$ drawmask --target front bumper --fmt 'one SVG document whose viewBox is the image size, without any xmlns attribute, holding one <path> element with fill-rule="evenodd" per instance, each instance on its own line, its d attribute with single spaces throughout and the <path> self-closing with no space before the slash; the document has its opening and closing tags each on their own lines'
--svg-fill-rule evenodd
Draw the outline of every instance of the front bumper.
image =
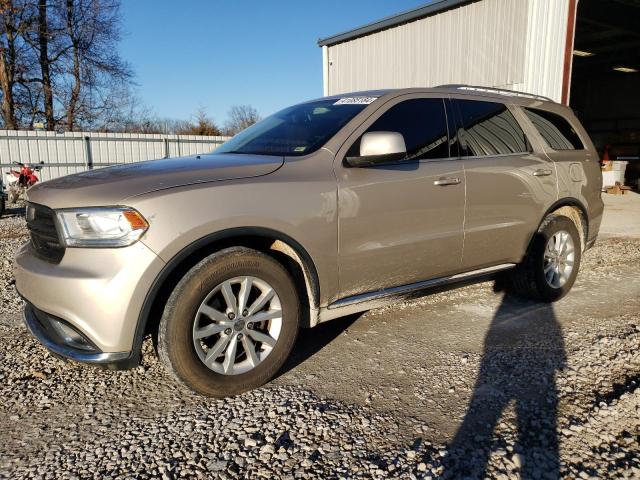
<svg viewBox="0 0 640 480">
<path fill-rule="evenodd" d="M 122 357 L 129 356 L 132 365 L 139 357 L 134 341 L 138 322 L 144 299 L 165 263 L 140 241 L 129 247 L 109 249 L 94 249 L 68 248 L 59 264 L 51 263 L 37 256 L 29 243 L 18 251 L 15 260 L 16 289 L 28 304 L 25 310 L 25 320 L 31 331 L 45 346 L 58 355 L 80 361 L 109 365 L 114 362 L 127 363 Z M 86 340 L 87 345 L 94 347 L 94 351 L 74 348 L 55 334 L 55 329 L 45 328 L 60 320 Z"/>
<path fill-rule="evenodd" d="M 88 341 L 85 348 L 79 348 L 63 336 L 59 334 L 53 326 L 53 322 L 63 322 L 62 320 L 43 312 L 26 301 L 23 313 L 24 322 L 35 338 L 54 354 L 63 358 L 86 363 L 96 364 L 107 368 L 120 369 L 127 368 L 136 364 L 139 358 L 131 352 L 102 352 Z"/>
</svg>

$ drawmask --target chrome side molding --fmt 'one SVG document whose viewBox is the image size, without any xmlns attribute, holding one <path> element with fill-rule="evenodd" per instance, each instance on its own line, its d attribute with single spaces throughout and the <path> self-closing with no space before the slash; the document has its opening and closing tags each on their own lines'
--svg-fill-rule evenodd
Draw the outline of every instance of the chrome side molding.
<svg viewBox="0 0 640 480">
<path fill-rule="evenodd" d="M 320 310 L 318 320 L 318 324 L 340 317 L 384 306 L 399 301 L 422 296 L 435 287 L 451 284 L 482 277 L 513 268 L 517 264 L 509 263 L 484 268 L 449 276 L 432 279 L 410 284 L 352 296 L 341 299 Z"/>
</svg>

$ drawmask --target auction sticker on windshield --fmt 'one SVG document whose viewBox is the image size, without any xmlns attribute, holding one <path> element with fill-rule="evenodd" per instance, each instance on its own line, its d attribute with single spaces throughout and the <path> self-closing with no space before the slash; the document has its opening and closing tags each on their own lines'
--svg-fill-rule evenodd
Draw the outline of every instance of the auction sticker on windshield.
<svg viewBox="0 0 640 480">
<path fill-rule="evenodd" d="M 375 101 L 378 97 L 357 96 L 359 97 L 345 97 L 340 99 L 333 104 L 336 105 L 353 105 L 355 104 L 366 105 L 370 104 Z"/>
</svg>

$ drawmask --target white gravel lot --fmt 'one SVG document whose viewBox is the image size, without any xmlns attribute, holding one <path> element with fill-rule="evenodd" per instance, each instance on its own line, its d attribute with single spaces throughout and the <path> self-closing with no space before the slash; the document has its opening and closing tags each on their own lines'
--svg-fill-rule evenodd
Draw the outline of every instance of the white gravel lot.
<svg viewBox="0 0 640 480">
<path fill-rule="evenodd" d="M 142 366 L 125 372 L 106 371 L 56 360 L 27 333 L 19 319 L 20 302 L 12 287 L 11 254 L 26 239 L 23 221 L 18 210 L 0 220 L 0 478 L 6 478 L 437 478 L 481 477 L 502 478 L 640 478 L 640 277 L 640 239 L 607 239 L 588 252 L 575 291 L 553 308 L 494 295 L 489 284 L 471 286 L 319 327 L 302 335 L 291 363 L 277 380 L 266 387 L 233 399 L 215 400 L 198 397 L 172 382 L 161 368 L 150 341 L 145 342 Z"/>
<path fill-rule="evenodd" d="M 24 206 L 21 202 L 20 204 L 7 209 L 0 220 L 0 316 L 8 314 L 14 314 L 19 311 L 22 304 L 20 300 L 15 294 L 13 286 L 13 252 L 17 250 L 27 239 L 27 232 L 23 214 Z"/>
</svg>

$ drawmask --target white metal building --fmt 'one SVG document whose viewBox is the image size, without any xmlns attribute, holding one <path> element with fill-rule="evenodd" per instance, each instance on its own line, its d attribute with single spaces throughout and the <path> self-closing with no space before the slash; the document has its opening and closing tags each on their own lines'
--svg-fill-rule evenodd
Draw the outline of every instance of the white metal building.
<svg viewBox="0 0 640 480">
<path fill-rule="evenodd" d="M 574 39 L 567 39 L 567 30 L 570 14 L 571 0 L 442 0 L 418 9 L 379 21 L 320 41 L 323 51 L 325 79 L 325 94 L 380 88 L 398 88 L 410 86 L 432 86 L 451 83 L 463 83 L 513 89 L 545 96 L 561 102 L 564 67 L 565 43 Z"/>
<path fill-rule="evenodd" d="M 640 14 L 640 0 L 436 0 L 424 6 L 352 30 L 319 40 L 318 44 L 322 47 L 324 94 L 329 95 L 353 91 L 387 88 L 422 87 L 459 83 L 510 89 L 541 95 L 572 106 L 601 150 L 608 144 L 612 155 L 640 155 Z"/>
</svg>

